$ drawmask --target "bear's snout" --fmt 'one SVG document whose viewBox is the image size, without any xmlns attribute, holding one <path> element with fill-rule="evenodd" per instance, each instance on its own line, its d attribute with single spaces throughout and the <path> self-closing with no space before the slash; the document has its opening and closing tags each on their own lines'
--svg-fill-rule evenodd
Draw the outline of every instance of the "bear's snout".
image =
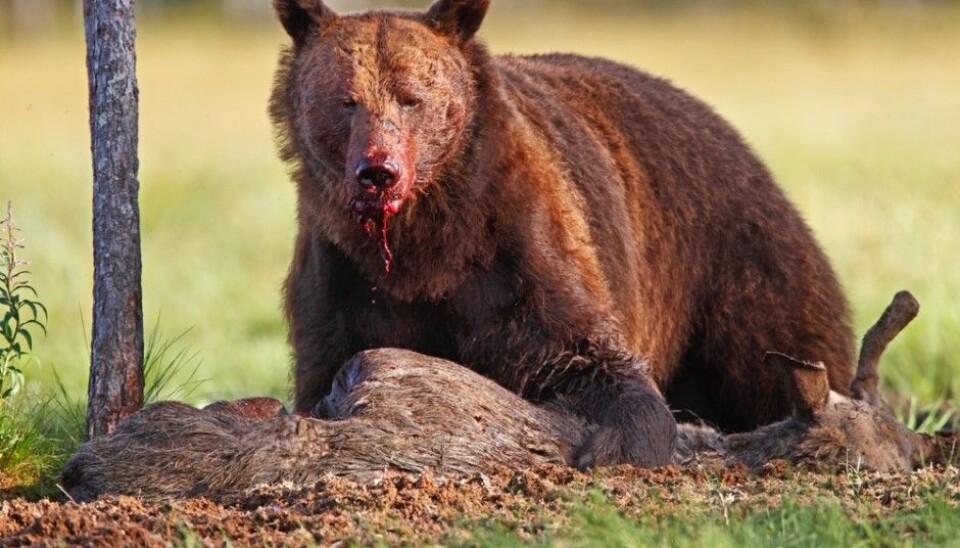
<svg viewBox="0 0 960 548">
<path fill-rule="evenodd" d="M 399 181 L 402 174 L 400 165 L 390 159 L 378 162 L 365 158 L 359 162 L 355 172 L 357 181 L 363 188 L 372 189 L 386 190 L 396 185 Z"/>
</svg>

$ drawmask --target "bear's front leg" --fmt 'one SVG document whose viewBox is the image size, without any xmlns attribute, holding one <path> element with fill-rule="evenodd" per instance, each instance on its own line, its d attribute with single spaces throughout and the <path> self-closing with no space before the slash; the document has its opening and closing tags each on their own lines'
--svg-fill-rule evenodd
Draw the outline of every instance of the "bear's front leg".
<svg viewBox="0 0 960 548">
<path fill-rule="evenodd" d="M 676 422 L 663 397 L 649 376 L 645 361 L 621 351 L 608 350 L 606 345 L 581 341 L 578 345 L 551 340 L 547 334 L 532 336 L 522 330 L 517 332 L 509 328 L 524 325 L 529 329 L 531 323 L 507 322 L 507 331 L 474 338 L 464 354 L 465 363 L 534 402 L 560 401 L 562 405 L 596 426 L 595 430 L 575 452 L 570 464 L 580 469 L 624 463 L 650 468 L 669 465 L 675 446 L 677 434 Z M 499 347 L 502 353 L 477 353 L 478 348 L 497 348 L 488 342 L 494 340 L 509 343 Z M 535 345 L 526 347 L 521 341 Z"/>
<path fill-rule="evenodd" d="M 563 405 L 596 426 L 596 430 L 576 452 L 570 464 L 579 468 L 626 463 L 647 467 L 663 466 L 670 462 L 676 439 L 676 422 L 650 375 L 646 361 L 628 350 L 617 321 L 603 306 L 604 298 L 593 298 L 590 293 L 564 287 L 564 279 L 518 280 L 513 271 L 505 266 L 512 263 L 503 261 L 469 279 L 459 287 L 450 300 L 451 319 L 449 323 L 458 346 L 458 361 L 533 402 L 561 401 Z M 562 272 L 559 267 L 536 272 Z"/>
<path fill-rule="evenodd" d="M 343 363 L 360 349 L 351 339 L 341 304 L 343 279 L 353 279 L 356 275 L 333 245 L 301 228 L 297 237 L 294 257 L 284 288 L 286 317 L 289 328 L 289 340 L 294 351 L 295 363 L 294 371 L 295 389 L 294 412 L 310 413 L 323 396 L 329 392 L 335 375 Z"/>
<path fill-rule="evenodd" d="M 568 392 L 567 398 L 578 412 L 597 424 L 598 428 L 588 437 L 575 454 L 572 464 L 580 469 L 623 463 L 628 463 L 647 468 L 663 466 L 669 463 L 675 447 L 677 432 L 676 422 L 664 399 L 654 384 L 645 377 L 633 378 L 608 377 L 601 380 L 596 379 Z M 609 367 L 609 363 L 600 367 Z"/>
<path fill-rule="evenodd" d="M 598 427 L 575 453 L 572 464 L 580 469 L 624 463 L 650 468 L 668 465 L 676 444 L 677 430 L 676 422 L 662 395 L 650 377 L 644 360 L 618 350 L 610 350 L 611 345 L 592 340 L 573 345 L 573 351 L 565 344 L 565 350 L 545 349 L 552 358 L 545 359 L 537 366 L 518 367 L 517 371 L 529 370 L 535 373 L 519 379 L 524 395 L 532 400 L 560 399 L 575 412 Z"/>
</svg>

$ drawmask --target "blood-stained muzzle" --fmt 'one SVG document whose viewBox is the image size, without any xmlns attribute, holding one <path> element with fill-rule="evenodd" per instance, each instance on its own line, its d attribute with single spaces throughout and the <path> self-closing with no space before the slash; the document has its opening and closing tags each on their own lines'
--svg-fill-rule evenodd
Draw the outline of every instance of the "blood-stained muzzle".
<svg viewBox="0 0 960 548">
<path fill-rule="evenodd" d="M 362 187 L 375 189 L 386 190 L 396 185 L 399 181 L 402 171 L 401 167 L 393 160 L 387 159 L 381 162 L 372 159 L 364 158 L 360 162 L 356 170 L 356 177 L 357 181 Z"/>
<path fill-rule="evenodd" d="M 392 256 L 387 240 L 387 229 L 389 217 L 399 212 L 411 188 L 414 177 L 414 156 L 409 136 L 387 116 L 377 115 L 367 111 L 355 114 L 347 157 L 345 184 L 351 187 L 352 198 L 347 208 L 356 216 L 361 226 L 377 242 L 384 264 L 385 273 L 389 272 Z"/>
<path fill-rule="evenodd" d="M 410 139 L 390 116 L 366 110 L 355 114 L 347 156 L 345 179 L 348 185 L 356 184 L 353 190 L 355 200 L 364 201 L 371 205 L 375 202 L 384 203 L 402 201 L 405 195 L 410 189 L 414 169 Z"/>
</svg>

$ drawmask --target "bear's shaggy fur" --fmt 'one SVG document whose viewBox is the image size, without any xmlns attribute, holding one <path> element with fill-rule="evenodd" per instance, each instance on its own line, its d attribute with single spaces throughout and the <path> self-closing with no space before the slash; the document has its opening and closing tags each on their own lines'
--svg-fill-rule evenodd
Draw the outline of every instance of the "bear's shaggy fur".
<svg viewBox="0 0 960 548">
<path fill-rule="evenodd" d="M 401 347 L 462 363 L 533 401 L 561 398 L 600 429 L 579 449 L 579 466 L 619 462 L 654 466 L 669 461 L 676 434 L 675 421 L 664 403 L 736 432 L 787 417 L 795 403 L 783 388 L 782 371 L 763 365 L 768 350 L 829 364 L 830 387 L 844 394 L 851 384 L 852 342 L 845 300 L 835 276 L 807 226 L 739 135 L 707 106 L 661 79 L 610 61 L 569 55 L 492 56 L 475 37 L 490 0 L 439 0 L 426 12 L 377 11 L 338 16 L 320 0 L 273 0 L 279 16 L 294 44 L 281 55 L 270 111 L 297 186 L 299 231 L 286 288 L 286 309 L 295 356 L 296 411 L 315 411 L 341 365 L 356 352 L 379 347 Z"/>
</svg>

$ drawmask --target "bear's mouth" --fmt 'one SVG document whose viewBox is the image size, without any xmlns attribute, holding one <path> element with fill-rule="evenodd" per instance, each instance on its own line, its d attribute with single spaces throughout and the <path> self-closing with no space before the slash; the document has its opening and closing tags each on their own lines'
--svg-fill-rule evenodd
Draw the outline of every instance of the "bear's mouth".
<svg viewBox="0 0 960 548">
<path fill-rule="evenodd" d="M 383 215 L 393 215 L 398 213 L 403 203 L 403 198 L 391 192 L 382 190 L 376 190 L 374 191 L 367 191 L 358 196 L 354 197 L 350 205 L 350 209 L 361 218 L 361 221 L 367 218 L 371 218 Z"/>
<path fill-rule="evenodd" d="M 389 246 L 388 237 L 388 223 L 390 216 L 397 214 L 402 206 L 403 198 L 396 193 L 381 189 L 369 189 L 353 199 L 350 204 L 350 211 L 357 215 L 358 222 L 365 231 L 377 244 L 384 267 L 383 273 L 384 277 L 390 274 L 393 261 L 393 254 Z"/>
</svg>

